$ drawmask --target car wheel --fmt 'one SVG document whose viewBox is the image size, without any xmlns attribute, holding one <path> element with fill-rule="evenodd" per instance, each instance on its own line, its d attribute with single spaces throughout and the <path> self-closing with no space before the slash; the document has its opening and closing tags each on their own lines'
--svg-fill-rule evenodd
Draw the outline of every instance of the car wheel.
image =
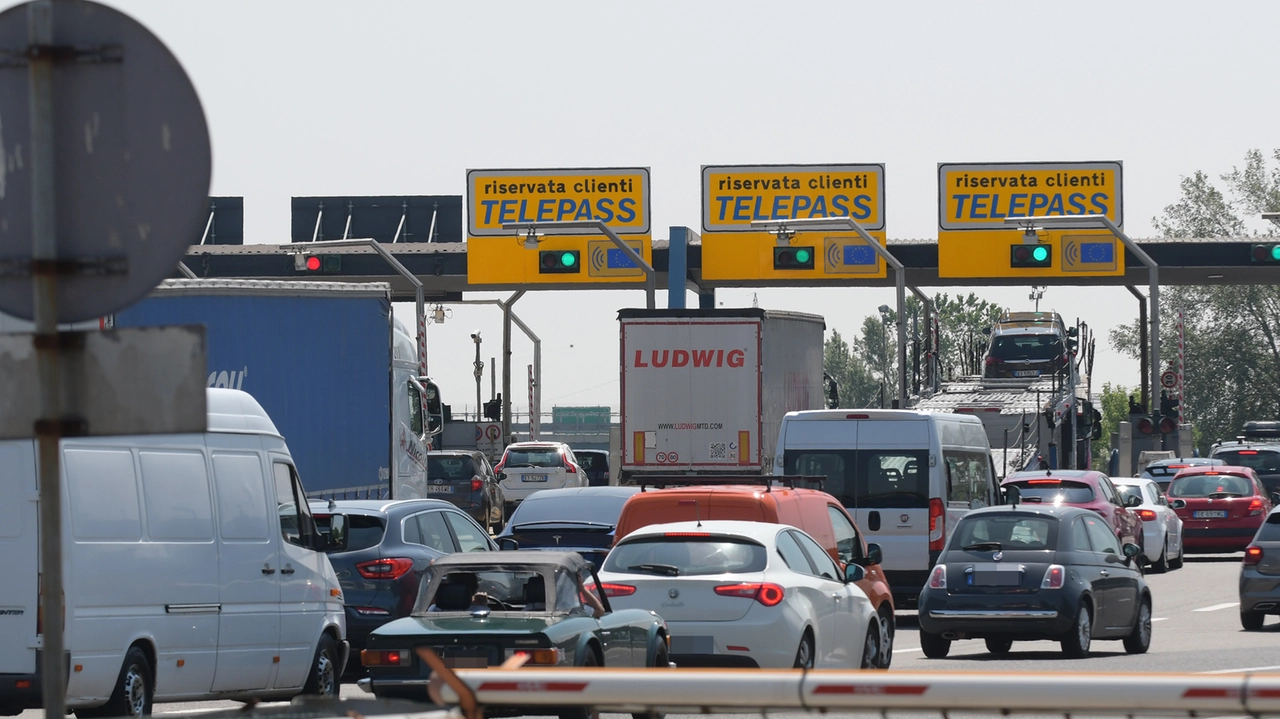
<svg viewBox="0 0 1280 719">
<path fill-rule="evenodd" d="M 1063 637 L 1060 641 L 1062 652 L 1069 658 L 1082 658 L 1087 657 L 1091 646 L 1092 620 L 1090 608 L 1087 602 L 1082 601 L 1080 605 L 1074 625 Z"/>
<path fill-rule="evenodd" d="M 882 631 L 879 622 L 869 623 L 864 642 L 862 661 L 860 667 L 862 669 L 880 669 L 882 664 L 881 650 L 882 646 L 881 641 Z"/>
<path fill-rule="evenodd" d="M 1185 549 L 1180 547 L 1180 549 L 1177 557 L 1170 560 L 1169 563 L 1170 569 L 1174 570 L 1179 569 L 1183 566 L 1184 557 L 1185 553 Z"/>
<path fill-rule="evenodd" d="M 1169 542 L 1167 534 L 1164 539 L 1161 555 L 1152 566 L 1153 573 L 1166 573 L 1170 568 L 1170 564 L 1168 559 L 1169 551 Z"/>
<path fill-rule="evenodd" d="M 651 668 L 668 669 L 670 664 L 669 655 L 665 642 L 660 639 L 657 649 L 652 657 Z M 639 712 L 632 714 L 633 719 L 665 719 L 666 714 L 663 712 Z"/>
<path fill-rule="evenodd" d="M 1262 630 L 1265 620 L 1265 613 L 1257 611 L 1240 611 L 1241 626 L 1247 631 L 1258 631 Z"/>
<path fill-rule="evenodd" d="M 1010 652 L 1013 642 L 1011 639 L 996 638 L 985 638 L 985 645 L 989 653 L 997 655 L 1003 655 Z"/>
<path fill-rule="evenodd" d="M 130 648 L 126 654 L 121 670 L 107 703 L 99 707 L 75 710 L 76 717 L 138 717 L 149 716 L 152 711 L 154 692 L 150 663 L 143 651 L 136 646 Z"/>
<path fill-rule="evenodd" d="M 1139 654 L 1146 653 L 1150 645 L 1152 630 L 1151 606 L 1149 600 L 1143 599 L 1140 604 L 1135 624 L 1131 634 L 1124 638 L 1123 643 L 1126 652 L 1132 654 Z"/>
<path fill-rule="evenodd" d="M 572 708 L 564 709 L 558 712 L 559 719 L 597 719 L 599 715 L 593 707 L 574 707 Z M 595 667 L 600 665 L 594 650 L 588 648 L 579 667 Z M 637 714 L 636 717 L 646 716 L 643 714 Z"/>
<path fill-rule="evenodd" d="M 807 669 L 811 669 L 814 667 L 815 659 L 814 640 L 812 635 L 807 630 L 800 642 L 792 668 Z"/>
<path fill-rule="evenodd" d="M 314 659 L 305 685 L 302 694 L 322 696 L 328 698 L 339 698 L 340 678 L 338 672 L 339 655 L 337 643 L 330 635 L 324 633 L 318 643 Z"/>
<path fill-rule="evenodd" d="M 952 641 L 939 635 L 926 633 L 922 630 L 920 633 L 921 648 L 925 656 L 932 659 L 941 659 L 946 657 L 949 652 Z"/>
<path fill-rule="evenodd" d="M 891 608 L 887 604 L 881 606 L 877 616 L 879 621 L 881 634 L 880 645 L 880 669 L 888 669 L 892 660 L 896 623 L 894 614 Z"/>
</svg>

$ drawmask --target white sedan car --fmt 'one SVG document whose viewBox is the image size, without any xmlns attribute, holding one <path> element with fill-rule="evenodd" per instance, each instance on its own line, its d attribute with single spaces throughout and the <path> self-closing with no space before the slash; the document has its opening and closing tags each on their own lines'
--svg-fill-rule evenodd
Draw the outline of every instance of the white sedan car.
<svg viewBox="0 0 1280 719">
<path fill-rule="evenodd" d="M 791 668 L 878 668 L 881 640 L 877 616 L 864 592 L 854 584 L 864 570 L 852 563 L 844 574 L 815 540 L 798 528 L 780 524 L 739 521 L 688 521 L 648 526 L 628 534 L 609 553 L 598 576 L 613 608 L 643 608 L 657 612 L 670 626 L 670 658 L 677 666 Z"/>
<path fill-rule="evenodd" d="M 1171 507 L 1168 499 L 1155 479 L 1118 477 L 1110 479 L 1123 496 L 1139 496 L 1143 503 L 1131 508 L 1143 521 L 1143 542 L 1144 554 L 1152 570 L 1158 573 L 1181 567 L 1184 559 L 1182 521 Z"/>
</svg>

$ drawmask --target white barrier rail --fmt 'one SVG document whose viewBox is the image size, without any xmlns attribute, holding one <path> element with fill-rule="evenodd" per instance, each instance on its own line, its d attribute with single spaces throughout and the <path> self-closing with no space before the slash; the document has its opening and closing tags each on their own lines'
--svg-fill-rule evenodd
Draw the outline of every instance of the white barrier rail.
<svg viewBox="0 0 1280 719">
<path fill-rule="evenodd" d="M 521 669 L 514 670 L 486 669 L 456 669 L 456 676 L 473 691 L 478 705 L 591 706 L 603 711 L 693 713 L 756 713 L 764 709 L 837 710 L 1033 711 L 1071 714 L 1094 713 L 1280 714 L 1280 674 L 1229 674 L 1065 673 L 889 672 L 834 670 L 646 670 L 595 668 L 569 669 Z M 453 704 L 459 701 L 458 693 L 443 685 L 440 697 Z"/>
</svg>

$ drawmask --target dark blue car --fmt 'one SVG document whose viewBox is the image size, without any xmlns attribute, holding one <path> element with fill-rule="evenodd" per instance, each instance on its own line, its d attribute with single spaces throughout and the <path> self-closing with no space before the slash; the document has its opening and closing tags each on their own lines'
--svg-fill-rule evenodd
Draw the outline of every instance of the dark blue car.
<svg viewBox="0 0 1280 719">
<path fill-rule="evenodd" d="M 312 501 L 310 506 L 318 528 L 323 533 L 329 533 L 329 517 L 337 513 L 347 516 L 347 539 L 345 548 L 326 552 L 343 590 L 348 638 L 354 657 L 364 647 L 370 632 L 387 622 L 409 615 L 418 597 L 422 577 L 434 560 L 452 553 L 496 550 L 497 546 L 487 532 L 468 515 L 449 502 L 432 499 L 360 500 Z M 360 671 L 359 662 L 348 662 L 348 670 Z"/>
<path fill-rule="evenodd" d="M 613 544 L 615 529 L 624 504 L 630 496 L 640 491 L 639 486 L 593 486 L 587 487 L 541 490 L 532 494 L 520 504 L 508 519 L 507 525 L 497 539 L 502 549 L 531 549 L 576 551 L 598 568 Z"/>
</svg>

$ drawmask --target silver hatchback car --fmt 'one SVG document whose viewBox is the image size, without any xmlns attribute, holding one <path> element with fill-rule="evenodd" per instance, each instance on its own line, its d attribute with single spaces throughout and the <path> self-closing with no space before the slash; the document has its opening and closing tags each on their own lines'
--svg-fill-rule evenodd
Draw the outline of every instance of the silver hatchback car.
<svg viewBox="0 0 1280 719">
<path fill-rule="evenodd" d="M 1245 550 L 1239 583 L 1240 611 L 1241 624 L 1245 630 L 1257 631 L 1262 629 L 1267 614 L 1280 615 L 1280 506 L 1270 512 Z"/>
</svg>

